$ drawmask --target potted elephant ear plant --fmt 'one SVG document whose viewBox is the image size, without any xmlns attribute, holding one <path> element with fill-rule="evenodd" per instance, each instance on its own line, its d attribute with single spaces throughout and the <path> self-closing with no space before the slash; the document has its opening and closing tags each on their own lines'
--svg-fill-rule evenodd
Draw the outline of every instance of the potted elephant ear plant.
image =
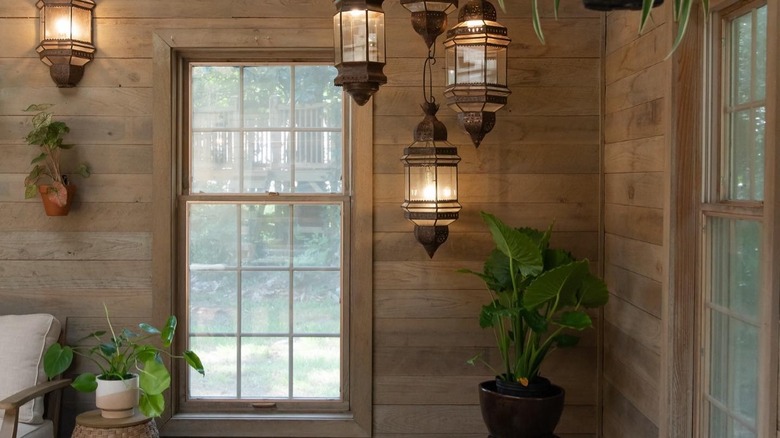
<svg viewBox="0 0 780 438">
<path fill-rule="evenodd" d="M 53 344 L 44 354 L 44 371 L 49 378 L 60 375 L 70 367 L 75 354 L 84 357 L 100 369 L 100 373 L 83 372 L 70 385 L 80 392 L 96 392 L 96 404 L 104 418 L 125 418 L 134 415 L 136 406 L 147 417 L 160 416 L 166 407 L 163 392 L 170 387 L 170 374 L 162 360 L 164 356 L 173 359 L 183 359 L 193 369 L 202 375 L 206 375 L 201 360 L 194 351 L 185 351 L 180 357 L 169 352 L 178 321 L 174 315 L 169 316 L 162 330 L 145 323 L 140 324 L 138 333 L 126 328 L 119 331 L 113 327 L 106 308 L 107 331 L 95 331 L 77 342 L 91 341 L 86 345 L 64 346 L 58 343 Z"/>
<path fill-rule="evenodd" d="M 68 175 L 61 170 L 61 154 L 63 150 L 71 149 L 73 145 L 63 144 L 64 136 L 71 130 L 65 122 L 54 120 L 52 113 L 47 111 L 52 105 L 48 104 L 34 104 L 27 107 L 26 112 L 35 112 L 32 118 L 32 129 L 25 138 L 27 143 L 38 148 L 39 154 L 31 162 L 32 168 L 29 174 L 25 179 L 25 199 L 33 198 L 40 193 L 46 214 L 50 216 L 63 216 L 68 214 L 77 187 L 69 180 Z M 88 177 L 90 173 L 87 164 L 81 163 L 74 172 L 83 177 Z"/>
<path fill-rule="evenodd" d="M 588 260 L 577 260 L 565 250 L 549 248 L 553 225 L 544 231 L 527 228 L 512 228 L 489 213 L 481 212 L 496 246 L 486 260 L 482 273 L 464 269 L 459 271 L 478 276 L 483 280 L 490 297 L 490 302 L 482 307 L 479 319 L 480 326 L 494 331 L 502 363 L 495 368 L 479 356 L 469 359 L 470 363 L 482 362 L 495 373 L 496 379 L 479 384 L 480 400 L 483 417 L 492 437 L 551 437 L 563 411 L 564 390 L 540 375 L 542 363 L 554 349 L 575 346 L 578 341 L 577 332 L 592 327 L 592 320 L 586 309 L 599 307 L 606 304 L 609 294 L 604 282 L 590 273 Z"/>
</svg>

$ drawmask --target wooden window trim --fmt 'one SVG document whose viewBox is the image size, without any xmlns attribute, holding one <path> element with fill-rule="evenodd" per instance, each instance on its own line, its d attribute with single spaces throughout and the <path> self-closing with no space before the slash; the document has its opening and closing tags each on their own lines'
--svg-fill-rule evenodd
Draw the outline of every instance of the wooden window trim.
<svg viewBox="0 0 780 438">
<path fill-rule="evenodd" d="M 351 166 L 352 177 L 351 260 L 347 261 L 352 289 L 350 300 L 348 352 L 350 372 L 347 383 L 350 403 L 349 410 L 338 413 L 267 414 L 249 413 L 178 413 L 177 396 L 166 392 L 167 410 L 157 421 L 163 435 L 171 436 L 366 437 L 371 436 L 372 420 L 372 281 L 373 178 L 372 169 L 373 117 L 371 105 L 359 107 L 349 99 L 350 132 L 345 134 L 354 145 Z M 332 62 L 332 32 L 329 20 L 325 20 L 322 28 L 308 30 L 304 36 L 299 29 L 158 29 L 153 36 L 154 105 L 153 110 L 153 182 L 155 189 L 153 197 L 153 312 L 155 319 L 164 318 L 176 310 L 176 268 L 175 264 L 176 200 L 182 177 L 177 171 L 181 154 L 180 127 L 182 122 L 182 97 L 178 95 L 177 85 L 182 79 L 178 65 L 184 57 L 197 55 L 199 60 L 222 59 L 234 52 L 241 60 L 256 57 L 263 61 L 315 61 Z M 174 382 L 180 376 L 175 367 L 172 371 Z"/>
</svg>

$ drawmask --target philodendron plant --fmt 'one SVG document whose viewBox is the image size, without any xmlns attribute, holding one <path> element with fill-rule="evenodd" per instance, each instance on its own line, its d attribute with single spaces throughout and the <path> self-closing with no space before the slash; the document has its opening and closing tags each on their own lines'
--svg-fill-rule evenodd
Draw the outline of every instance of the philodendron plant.
<svg viewBox="0 0 780 438">
<path fill-rule="evenodd" d="M 25 198 L 32 198 L 36 196 L 38 183 L 42 178 L 51 182 L 46 194 L 54 202 L 61 207 L 67 203 L 68 179 L 67 175 L 62 171 L 60 161 L 62 151 L 71 149 L 73 145 L 63 143 L 64 137 L 71 130 L 65 122 L 53 120 L 52 112 L 46 111 L 54 105 L 48 104 L 33 104 L 23 111 L 35 113 L 32 119 L 32 128 L 25 138 L 27 143 L 38 148 L 39 154 L 29 163 L 33 166 L 25 180 Z M 84 177 L 91 175 L 87 165 L 81 163 L 74 172 Z"/>
<path fill-rule="evenodd" d="M 685 34 L 689 20 L 692 7 L 695 0 L 673 0 L 674 21 L 678 22 L 677 33 L 671 52 L 674 52 L 681 42 Z M 544 35 L 541 27 L 538 3 L 541 0 L 532 0 L 532 22 L 534 30 L 539 40 L 543 43 L 545 43 Z M 639 34 L 643 31 L 651 13 L 655 0 L 642 0 L 642 4 L 639 27 Z M 560 0 L 549 0 L 553 2 L 555 17 L 557 19 Z M 701 0 L 705 13 L 709 10 L 709 0 Z M 505 4 L 507 0 L 497 0 L 502 10 L 505 10 Z"/>
<path fill-rule="evenodd" d="M 201 360 L 194 351 L 185 351 L 182 356 L 173 355 L 170 350 L 178 321 L 174 315 L 169 316 L 162 331 L 146 323 L 139 324 L 140 333 L 125 328 L 116 332 L 111 322 L 106 308 L 106 318 L 109 331 L 95 331 L 76 342 L 92 341 L 88 345 L 64 346 L 58 343 L 53 344 L 46 352 L 44 358 L 44 369 L 47 376 L 52 378 L 65 372 L 71 365 L 75 354 L 84 357 L 96 365 L 100 370 L 99 375 L 89 372 L 81 373 L 70 385 L 80 392 L 94 392 L 98 386 L 97 379 L 108 380 L 126 380 L 138 374 L 140 394 L 139 410 L 148 417 L 160 416 L 166 407 L 162 393 L 170 386 L 170 374 L 162 360 L 163 355 L 173 359 L 184 359 L 189 366 L 202 375 L 206 375 Z"/>
<path fill-rule="evenodd" d="M 485 261 L 482 273 L 464 269 L 459 271 L 480 276 L 490 295 L 490 302 L 482 307 L 479 320 L 481 328 L 493 328 L 503 367 L 493 367 L 477 356 L 469 360 L 472 364 L 478 360 L 489 366 L 500 380 L 519 382 L 524 387 L 535 380 L 546 356 L 556 348 L 575 346 L 579 339 L 574 333 L 592 327 L 592 320 L 586 309 L 604 306 L 608 299 L 608 291 L 604 282 L 590 273 L 588 260 L 576 260 L 569 252 L 549 247 L 552 225 L 544 232 L 530 228 L 512 228 L 491 214 L 482 212 L 482 218 L 486 223 L 496 246 Z"/>
</svg>

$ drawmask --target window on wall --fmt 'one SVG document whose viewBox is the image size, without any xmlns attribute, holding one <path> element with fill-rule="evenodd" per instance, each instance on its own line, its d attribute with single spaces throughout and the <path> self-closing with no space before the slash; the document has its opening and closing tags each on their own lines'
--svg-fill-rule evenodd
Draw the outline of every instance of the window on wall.
<svg viewBox="0 0 780 438">
<path fill-rule="evenodd" d="M 182 60 L 182 145 L 179 163 L 180 184 L 178 200 L 180 312 L 186 316 L 184 342 L 202 358 L 206 371 L 206 378 L 186 372 L 179 386 L 179 413 L 167 424 L 172 432 L 189 436 L 208 435 L 219 428 L 221 436 L 367 436 L 370 432 L 370 403 L 365 377 L 370 375 L 370 336 L 356 330 L 371 323 L 364 306 L 371 300 L 355 298 L 354 291 L 367 280 L 354 272 L 365 271 L 353 248 L 366 242 L 354 236 L 356 192 L 352 175 L 356 164 L 351 144 L 362 137 L 352 129 L 352 107 L 333 84 L 336 68 L 323 64 L 264 62 L 241 63 Z M 236 422 L 229 414 L 263 422 L 262 426 L 249 421 Z"/>
<path fill-rule="evenodd" d="M 771 397 L 770 389 L 760 383 L 769 381 L 761 362 L 769 360 L 771 352 L 762 327 L 766 325 L 764 307 L 770 304 L 772 294 L 763 271 L 767 263 L 764 245 L 767 225 L 764 200 L 767 145 L 765 141 L 767 57 L 767 5 L 759 1 L 723 10 L 713 25 L 713 79 L 714 96 L 712 112 L 713 136 L 704 165 L 703 240 L 703 312 L 702 401 L 701 405 L 703 437 L 757 437 L 761 435 L 761 421 L 768 413 L 760 407 Z"/>
</svg>

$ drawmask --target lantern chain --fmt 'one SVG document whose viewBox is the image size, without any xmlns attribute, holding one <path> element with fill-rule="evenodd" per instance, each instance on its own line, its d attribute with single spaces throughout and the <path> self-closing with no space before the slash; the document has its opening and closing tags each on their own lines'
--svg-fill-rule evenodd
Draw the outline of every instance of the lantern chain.
<svg viewBox="0 0 780 438">
<path fill-rule="evenodd" d="M 424 62 L 422 86 L 423 90 L 423 96 L 426 103 L 435 104 L 435 98 L 433 95 L 433 85 L 432 66 L 436 64 L 435 51 L 436 53 L 435 44 L 432 44 L 428 51 L 428 55 Z"/>
</svg>

